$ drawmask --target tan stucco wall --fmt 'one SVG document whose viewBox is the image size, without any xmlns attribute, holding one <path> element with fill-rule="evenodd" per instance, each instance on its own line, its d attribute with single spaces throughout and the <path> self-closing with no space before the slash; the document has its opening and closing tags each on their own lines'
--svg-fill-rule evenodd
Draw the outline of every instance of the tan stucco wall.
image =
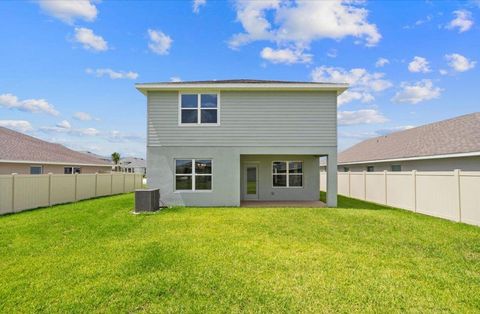
<svg viewBox="0 0 480 314">
<path fill-rule="evenodd" d="M 402 171 L 410 171 L 414 170 L 421 171 L 449 171 L 457 169 L 465 171 L 480 171 L 480 159 L 479 155 L 474 157 L 467 157 L 447 158 L 437 159 L 421 160 L 403 161 L 395 162 L 373 163 L 357 165 L 338 165 L 338 172 L 343 172 L 345 167 L 349 167 L 350 171 L 354 172 L 367 170 L 367 166 L 374 166 L 374 171 L 391 171 L 391 165 L 401 165 Z"/>
<path fill-rule="evenodd" d="M 49 173 L 60 174 L 64 174 L 64 166 L 76 166 L 74 165 L 56 165 L 34 164 L 10 163 L 0 163 L 0 174 L 10 174 L 14 173 L 21 174 L 30 174 L 30 166 L 43 166 L 43 173 L 45 174 Z M 80 166 L 81 170 L 81 173 L 108 173 L 112 170 L 110 166 Z"/>
</svg>

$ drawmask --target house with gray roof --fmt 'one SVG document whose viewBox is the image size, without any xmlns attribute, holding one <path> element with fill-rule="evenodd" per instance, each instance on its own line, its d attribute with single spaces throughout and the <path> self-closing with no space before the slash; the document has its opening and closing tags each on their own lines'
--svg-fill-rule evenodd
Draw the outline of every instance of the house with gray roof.
<svg viewBox="0 0 480 314">
<path fill-rule="evenodd" d="M 134 173 L 138 173 L 144 175 L 146 175 L 146 160 L 142 158 L 136 157 L 125 157 L 120 160 L 119 163 L 118 167 L 121 172 Z"/>
<path fill-rule="evenodd" d="M 63 174 L 86 173 L 102 173 L 111 171 L 111 164 L 103 160 L 69 149 L 62 145 L 48 142 L 4 127 L 0 127 L 0 174 L 10 174 L 14 173 L 21 174 L 39 174 L 50 173 Z"/>
<path fill-rule="evenodd" d="M 239 206 L 242 202 L 281 201 L 319 201 L 319 157 L 324 156 L 328 157 L 327 202 L 329 206 L 337 206 L 337 96 L 347 89 L 347 84 L 284 81 L 260 80 L 215 80 L 208 81 L 144 83 L 136 84 L 136 88 L 147 97 L 147 167 L 149 187 L 159 188 L 162 202 L 167 205 L 208 206 Z"/>
<path fill-rule="evenodd" d="M 478 112 L 413 128 L 366 140 L 340 153 L 338 157 L 338 171 L 409 171 L 413 170 L 424 171 L 447 171 L 457 169 L 468 171 L 480 171 L 480 112 Z"/>
</svg>

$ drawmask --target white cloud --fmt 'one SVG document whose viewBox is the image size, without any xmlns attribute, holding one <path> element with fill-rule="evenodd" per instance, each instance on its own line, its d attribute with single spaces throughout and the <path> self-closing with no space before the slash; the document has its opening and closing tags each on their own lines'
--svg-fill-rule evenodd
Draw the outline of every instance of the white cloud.
<svg viewBox="0 0 480 314">
<path fill-rule="evenodd" d="M 33 130 L 33 128 L 29 121 L 23 120 L 0 120 L 0 126 L 15 130 L 21 132 L 28 132 Z"/>
<path fill-rule="evenodd" d="M 94 128 L 73 128 L 68 121 L 64 120 L 53 127 L 41 127 L 40 130 L 46 133 L 61 133 L 70 135 L 75 136 L 96 136 L 100 135 L 100 131 Z"/>
<path fill-rule="evenodd" d="M 338 40 L 348 36 L 364 39 L 368 46 L 377 44 L 381 37 L 375 24 L 367 22 L 368 10 L 360 6 L 358 1 L 302 1 L 290 2 L 277 0 L 259 1 L 236 0 L 237 19 L 242 25 L 245 32 L 234 35 L 229 42 L 231 47 L 235 48 L 253 41 L 262 40 L 268 40 L 283 44 L 294 43 L 299 47 L 304 47 L 314 40 L 328 38 Z"/>
<path fill-rule="evenodd" d="M 97 118 L 96 118 L 89 114 L 90 113 L 82 112 L 75 112 L 73 116 L 73 118 L 81 121 L 88 121 L 95 120 L 97 121 L 101 119 Z"/>
<path fill-rule="evenodd" d="M 390 63 L 390 61 L 388 59 L 384 58 L 380 58 L 376 61 L 375 66 L 376 67 L 382 67 Z"/>
<path fill-rule="evenodd" d="M 384 73 L 374 72 L 376 73 L 369 73 L 366 69 L 360 68 L 354 68 L 348 71 L 342 68 L 321 66 L 314 69 L 311 74 L 313 81 L 320 82 L 348 83 L 351 87 L 339 97 L 338 101 L 339 105 L 347 103 L 354 100 L 358 100 L 364 103 L 372 102 L 375 98 L 373 93 L 382 91 L 391 87 L 392 83 L 389 81 L 384 79 Z"/>
<path fill-rule="evenodd" d="M 379 124 L 384 123 L 388 121 L 388 119 L 375 109 L 364 109 L 356 111 L 338 111 L 338 125 L 346 125 L 367 124 Z"/>
<path fill-rule="evenodd" d="M 407 130 L 416 127 L 411 125 L 410 125 L 407 125 L 403 126 L 399 126 L 390 128 L 380 129 L 375 132 L 376 134 L 376 136 L 381 136 L 390 134 L 395 132 Z"/>
<path fill-rule="evenodd" d="M 66 120 L 62 120 L 64 121 L 59 122 L 56 126 L 60 128 L 67 129 L 71 129 L 71 124 Z"/>
<path fill-rule="evenodd" d="M 447 75 L 448 73 L 448 71 L 444 69 L 440 69 L 439 72 L 441 75 Z"/>
<path fill-rule="evenodd" d="M 456 16 L 455 17 L 446 27 L 448 29 L 458 29 L 459 33 L 461 33 L 467 31 L 473 26 L 474 22 L 471 12 L 467 10 L 457 10 L 452 13 Z"/>
<path fill-rule="evenodd" d="M 148 29 L 148 32 L 150 40 L 148 44 L 148 46 L 152 52 L 153 52 L 160 55 L 167 55 L 169 52 L 171 45 L 173 41 L 170 36 L 167 35 L 161 31 L 158 30 Z"/>
<path fill-rule="evenodd" d="M 172 76 L 174 77 L 170 77 L 170 81 L 173 82 L 181 82 L 182 80 L 181 78 L 177 76 Z"/>
<path fill-rule="evenodd" d="M 131 79 L 133 80 L 138 78 L 138 73 L 131 71 L 126 72 L 122 71 L 115 71 L 109 68 L 105 68 L 93 69 L 87 68 L 85 73 L 95 75 L 99 77 L 107 76 L 112 79 Z"/>
<path fill-rule="evenodd" d="M 81 19 L 89 22 L 94 21 L 98 13 L 96 6 L 94 5 L 94 1 L 88 0 L 40 0 L 39 4 L 43 11 L 52 16 L 66 23 L 71 24 L 77 19 Z"/>
<path fill-rule="evenodd" d="M 193 0 L 193 12 L 197 14 L 199 13 L 200 9 L 201 6 L 205 6 L 206 4 L 206 0 Z"/>
<path fill-rule="evenodd" d="M 0 106 L 9 109 L 16 109 L 22 111 L 36 113 L 46 113 L 52 115 L 57 116 L 59 113 L 52 104 L 49 104 L 46 100 L 42 99 L 33 99 L 19 100 L 17 96 L 8 93 L 6 94 L 0 94 Z"/>
<path fill-rule="evenodd" d="M 448 64 L 454 71 L 459 72 L 464 72 L 474 68 L 476 64 L 476 61 L 471 61 L 469 60 L 465 57 L 464 56 L 457 53 L 451 53 L 453 54 L 449 54 L 445 55 L 446 61 L 447 59 Z"/>
<path fill-rule="evenodd" d="M 283 63 L 283 64 L 306 63 L 310 63 L 312 60 L 312 55 L 304 53 L 302 49 L 292 49 L 288 48 L 282 49 L 273 49 L 269 47 L 265 47 L 260 54 L 262 58 L 272 63 L 277 64 Z"/>
<path fill-rule="evenodd" d="M 327 51 L 326 55 L 331 58 L 336 58 L 338 54 L 338 51 L 335 49 L 329 49 L 331 50 Z"/>
<path fill-rule="evenodd" d="M 406 103 L 415 104 L 432 99 L 439 98 L 443 90 L 439 87 L 435 87 L 432 81 L 427 79 L 424 79 L 413 84 L 409 84 L 404 82 L 401 85 L 401 90 L 395 94 L 395 95 L 391 100 L 398 103 Z"/>
<path fill-rule="evenodd" d="M 109 141 L 118 143 L 123 142 L 143 142 L 145 141 L 145 137 L 141 135 L 132 133 L 128 133 L 115 130 L 114 131 L 106 132 L 108 133 L 104 134 L 105 138 Z"/>
<path fill-rule="evenodd" d="M 98 51 L 104 51 L 108 50 L 108 43 L 100 36 L 95 34 L 91 29 L 80 27 L 76 27 L 75 32 L 74 41 L 81 43 L 84 49 Z"/>
<path fill-rule="evenodd" d="M 420 72 L 422 73 L 426 73 L 431 71 L 429 67 L 429 63 L 427 59 L 423 57 L 415 56 L 408 66 L 408 70 L 411 72 L 416 72 L 416 73 Z"/>
</svg>

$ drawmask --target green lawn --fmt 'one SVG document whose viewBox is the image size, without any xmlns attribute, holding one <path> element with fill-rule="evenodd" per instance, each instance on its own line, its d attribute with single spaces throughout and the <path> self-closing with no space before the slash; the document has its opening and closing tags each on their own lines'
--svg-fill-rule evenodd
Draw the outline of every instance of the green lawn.
<svg viewBox="0 0 480 314">
<path fill-rule="evenodd" d="M 340 198 L 340 206 L 357 208 L 353 209 L 237 208 L 176 208 L 149 215 L 131 215 L 134 197 L 130 194 L 87 201 L 0 217 L 0 312 L 239 312 L 472 312 L 480 312 L 480 228 L 383 207 L 345 198 Z"/>
</svg>

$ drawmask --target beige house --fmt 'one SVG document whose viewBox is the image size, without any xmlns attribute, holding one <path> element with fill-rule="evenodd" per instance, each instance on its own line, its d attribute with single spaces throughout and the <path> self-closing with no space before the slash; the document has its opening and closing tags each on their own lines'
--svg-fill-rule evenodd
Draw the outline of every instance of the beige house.
<svg viewBox="0 0 480 314">
<path fill-rule="evenodd" d="M 338 157 L 338 170 L 342 172 L 353 171 L 406 171 L 416 170 L 421 171 L 448 171 L 458 169 L 465 171 L 480 171 L 480 112 L 470 114 L 422 126 L 366 140 L 340 153 Z"/>
<path fill-rule="evenodd" d="M 63 174 L 86 173 L 105 173 L 111 171 L 111 165 L 103 160 L 78 152 L 71 150 L 60 144 L 51 143 L 17 132 L 0 126 L 0 174 L 10 174 L 14 173 L 21 174 L 39 174 L 50 173 Z"/>
</svg>

